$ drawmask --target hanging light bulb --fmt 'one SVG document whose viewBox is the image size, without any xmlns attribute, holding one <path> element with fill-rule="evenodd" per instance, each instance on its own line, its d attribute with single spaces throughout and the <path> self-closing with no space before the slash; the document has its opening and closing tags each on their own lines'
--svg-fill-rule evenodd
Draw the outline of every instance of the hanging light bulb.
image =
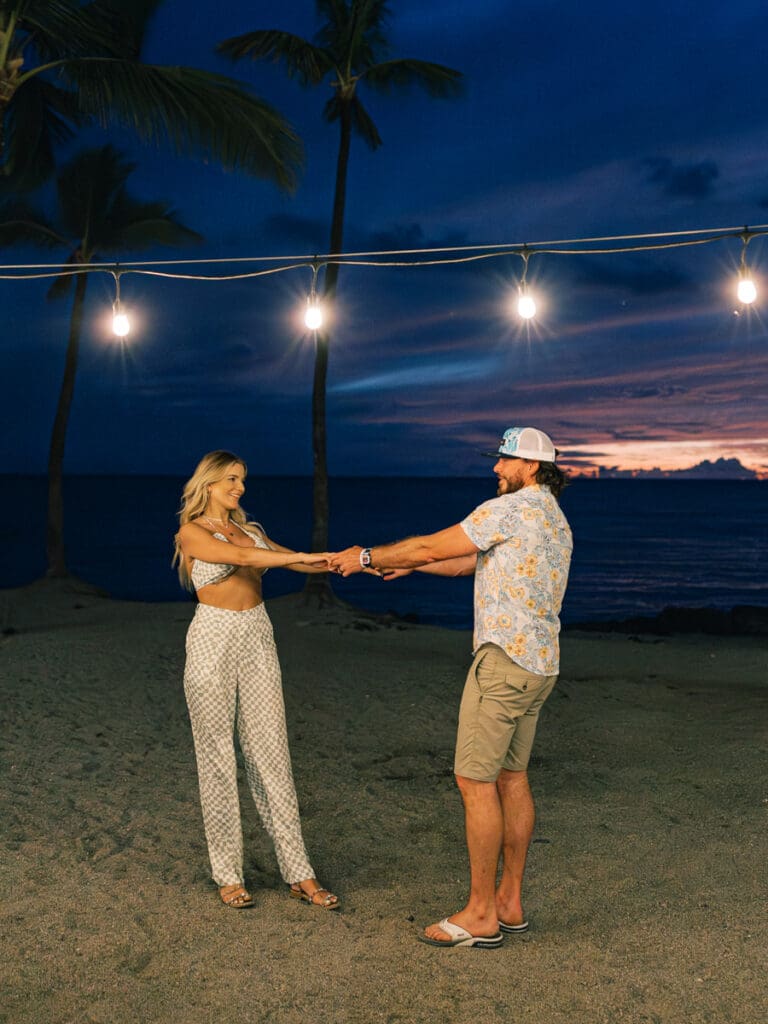
<svg viewBox="0 0 768 1024">
<path fill-rule="evenodd" d="M 122 311 L 116 302 L 113 308 L 113 320 L 112 325 L 113 333 L 119 337 L 124 337 L 128 335 L 130 331 L 130 323 L 126 314 Z"/>
<path fill-rule="evenodd" d="M 304 317 L 305 326 L 310 330 L 315 331 L 322 327 L 323 321 L 322 309 L 313 291 L 307 299 L 307 305 Z"/>
<path fill-rule="evenodd" d="M 517 307 L 519 316 L 525 319 L 530 319 L 534 317 L 536 313 L 536 304 L 534 299 L 526 290 L 520 294 Z"/>
<path fill-rule="evenodd" d="M 743 245 L 740 264 L 738 285 L 737 286 L 737 296 L 740 303 L 747 305 L 751 304 L 757 299 L 757 290 L 746 262 L 746 252 L 748 243 L 752 235 L 746 229 L 742 237 Z"/>
<path fill-rule="evenodd" d="M 116 297 L 113 306 L 113 313 L 112 328 L 113 332 L 117 337 L 124 338 L 130 333 L 130 322 L 122 306 L 120 298 L 120 276 L 118 271 L 114 273 L 116 289 Z"/>
<path fill-rule="evenodd" d="M 740 302 L 744 304 L 751 304 L 757 299 L 757 291 L 754 282 L 748 277 L 739 279 L 737 290 L 737 295 Z"/>
<path fill-rule="evenodd" d="M 529 292 L 526 278 L 527 274 L 529 254 L 525 246 L 521 254 L 523 261 L 523 272 L 519 287 L 519 295 L 517 309 L 519 316 L 526 320 L 532 319 L 536 314 L 536 303 L 533 297 Z"/>
<path fill-rule="evenodd" d="M 318 298 L 316 289 L 319 266 L 316 261 L 312 264 L 313 276 L 310 291 L 307 300 L 307 304 L 304 316 L 304 323 L 308 330 L 316 331 L 322 327 L 324 319 L 322 307 Z"/>
</svg>

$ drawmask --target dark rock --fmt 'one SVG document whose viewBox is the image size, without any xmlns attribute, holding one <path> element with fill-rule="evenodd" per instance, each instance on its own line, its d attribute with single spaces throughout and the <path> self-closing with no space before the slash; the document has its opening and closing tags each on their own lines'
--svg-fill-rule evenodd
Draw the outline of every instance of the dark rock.
<svg viewBox="0 0 768 1024">
<path fill-rule="evenodd" d="M 726 610 L 709 607 L 700 608 L 666 607 L 655 617 L 637 617 L 613 621 L 570 624 L 564 629 L 596 632 L 615 632 L 633 634 L 652 634 L 663 636 L 685 633 L 701 633 L 711 635 L 739 635 L 768 636 L 768 607 L 742 605 Z"/>
</svg>

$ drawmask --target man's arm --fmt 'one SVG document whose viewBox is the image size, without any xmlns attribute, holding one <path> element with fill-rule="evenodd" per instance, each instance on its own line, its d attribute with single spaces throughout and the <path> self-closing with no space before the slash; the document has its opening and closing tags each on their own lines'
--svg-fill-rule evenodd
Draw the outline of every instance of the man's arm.
<svg viewBox="0 0 768 1024">
<path fill-rule="evenodd" d="M 477 554 L 473 554 L 436 562 L 421 566 L 414 569 L 401 569 L 387 568 L 375 570 L 375 574 L 387 581 L 409 575 L 414 572 L 449 577 L 469 576 L 474 574 L 476 569 Z"/>
<path fill-rule="evenodd" d="M 417 567 L 416 571 L 423 573 L 451 577 L 474 575 L 477 561 L 477 550 L 471 554 L 465 555 L 443 560 Z"/>
<path fill-rule="evenodd" d="M 466 556 L 475 556 L 479 550 L 469 539 L 460 525 L 456 525 L 433 534 L 414 537 L 395 543 L 371 548 L 371 566 L 375 568 L 396 569 L 413 569 Z M 331 567 L 345 576 L 361 571 L 360 554 L 363 548 L 359 546 L 354 546 L 329 557 Z M 450 572 L 446 575 L 462 574 Z"/>
</svg>

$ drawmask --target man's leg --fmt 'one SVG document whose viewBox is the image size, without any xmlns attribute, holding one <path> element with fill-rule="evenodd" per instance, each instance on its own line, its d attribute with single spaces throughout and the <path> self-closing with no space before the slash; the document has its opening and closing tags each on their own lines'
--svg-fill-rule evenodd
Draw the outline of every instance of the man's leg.
<svg viewBox="0 0 768 1024">
<path fill-rule="evenodd" d="M 521 890 L 527 854 L 533 833 L 535 820 L 534 802 L 528 781 L 527 772 L 502 769 L 496 784 L 503 820 L 503 871 L 496 895 L 496 909 L 499 920 L 510 925 L 519 925 L 525 921 L 521 900 Z"/>
<path fill-rule="evenodd" d="M 554 684 L 556 677 L 540 677 L 517 666 L 497 645 L 487 644 L 478 650 L 467 677 L 460 710 L 454 767 L 457 782 L 464 802 L 466 834 L 471 876 L 470 897 L 464 909 L 448 918 L 474 935 L 494 935 L 498 930 L 497 911 L 503 908 L 510 916 L 501 918 L 507 924 L 521 923 L 520 890 L 526 854 L 533 827 L 533 806 L 525 772 L 536 726 L 538 710 Z M 502 879 L 502 904 L 496 898 L 496 878 L 503 845 L 505 859 L 509 860 L 508 879 Z M 440 940 L 449 938 L 435 924 L 424 931 L 428 937 Z M 513 784 L 513 779 L 524 779 L 524 788 Z M 511 758 L 510 768 L 505 771 L 501 765 Z"/>
<path fill-rule="evenodd" d="M 464 802 L 466 835 L 470 867 L 470 895 L 466 907 L 448 919 L 474 935 L 495 935 L 498 931 L 495 898 L 496 878 L 504 834 L 504 826 L 500 796 L 496 783 L 478 781 L 457 775 L 456 780 Z M 424 931 L 429 938 L 442 940 L 451 938 L 436 925 L 432 925 Z"/>
</svg>

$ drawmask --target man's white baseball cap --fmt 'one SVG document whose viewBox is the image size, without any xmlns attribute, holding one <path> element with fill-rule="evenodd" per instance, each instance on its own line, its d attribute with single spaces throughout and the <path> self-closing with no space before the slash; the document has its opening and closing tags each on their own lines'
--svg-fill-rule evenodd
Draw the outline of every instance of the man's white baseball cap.
<svg viewBox="0 0 768 1024">
<path fill-rule="evenodd" d="M 483 455 L 495 458 L 503 457 L 528 459 L 554 463 L 556 459 L 556 450 L 552 441 L 547 434 L 535 428 L 529 427 L 511 427 L 504 431 L 498 450 L 491 452 L 482 452 Z"/>
</svg>

